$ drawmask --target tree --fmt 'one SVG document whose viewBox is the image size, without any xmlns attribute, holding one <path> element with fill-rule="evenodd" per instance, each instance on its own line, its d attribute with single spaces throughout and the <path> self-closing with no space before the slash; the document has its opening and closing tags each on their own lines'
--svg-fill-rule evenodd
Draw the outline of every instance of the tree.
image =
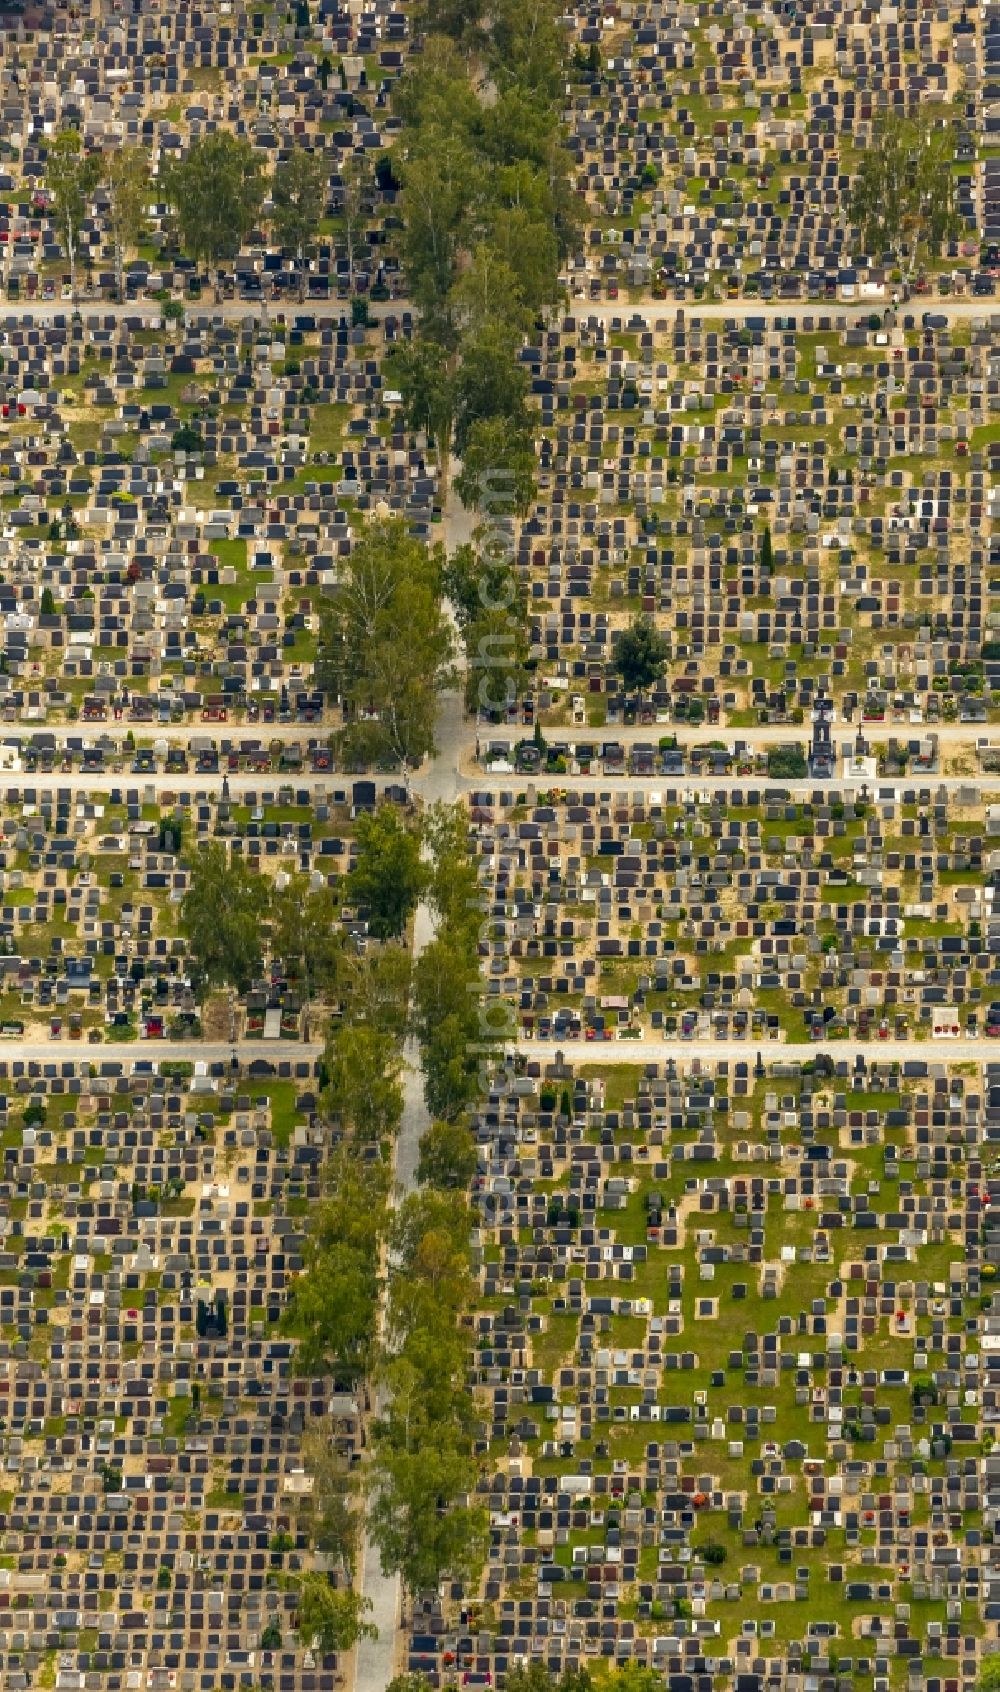
<svg viewBox="0 0 1000 1692">
<path fill-rule="evenodd" d="M 470 712 L 498 716 L 515 704 L 526 683 L 530 659 L 530 633 L 527 597 L 519 582 L 512 561 L 514 549 L 513 524 L 509 528 L 510 552 L 508 556 L 502 544 L 507 532 L 497 515 L 493 515 L 493 528 L 481 536 L 484 546 L 465 544 L 455 549 L 445 568 L 444 585 L 465 649 L 466 706 Z M 517 497 L 516 488 L 500 483 L 494 466 L 486 496 L 492 504 L 498 491 L 512 504 Z"/>
<path fill-rule="evenodd" d="M 804 779 L 808 774 L 808 767 L 805 753 L 801 745 L 794 744 L 769 748 L 767 756 L 768 777 L 780 779 Z"/>
<path fill-rule="evenodd" d="M 512 1683 L 512 1692 L 556 1692 L 556 1682 L 554 1674 L 546 1665 L 540 1662 L 530 1662 L 509 1672 L 505 1686 Z"/>
<path fill-rule="evenodd" d="M 79 232 L 91 197 L 100 179 L 102 164 L 100 154 L 84 152 L 80 134 L 71 128 L 59 132 L 48 149 L 46 164 L 45 180 L 54 198 L 57 225 L 64 244 L 70 271 L 72 302 L 77 303 L 77 259 Z"/>
<path fill-rule="evenodd" d="M 668 645 L 649 616 L 642 614 L 634 619 L 631 625 L 621 633 L 614 649 L 613 665 L 628 692 L 637 691 L 641 693 L 651 688 L 663 673 L 668 653 Z"/>
<path fill-rule="evenodd" d="M 527 681 L 529 653 L 526 617 L 497 609 L 483 611 L 466 632 L 466 707 L 472 714 L 481 712 L 491 717 L 500 717 L 516 705 Z"/>
<path fill-rule="evenodd" d="M 414 970 L 414 1024 L 421 1048 L 426 1103 L 432 1115 L 452 1122 L 479 1095 L 481 1063 L 491 1044 L 480 1024 L 481 984 L 477 956 L 471 952 L 466 937 L 444 927 L 418 957 Z"/>
<path fill-rule="evenodd" d="M 330 1416 L 309 1422 L 302 1438 L 302 1454 L 304 1466 L 312 1481 L 312 1488 L 308 1498 L 308 1528 L 312 1547 L 337 1565 L 349 1582 L 355 1574 L 360 1533 L 360 1522 L 358 1508 L 359 1477 L 348 1456 L 338 1449 L 336 1422 Z"/>
<path fill-rule="evenodd" d="M 553 102 L 558 99 L 565 76 L 563 65 L 563 39 L 559 23 L 559 7 L 554 0 L 497 0 L 492 12 L 490 65 L 500 87 L 516 83 L 536 96 L 540 101 Z"/>
<path fill-rule="evenodd" d="M 448 322 L 448 300 L 464 246 L 464 233 L 475 194 L 476 161 L 467 136 L 455 132 L 450 121 L 446 125 L 426 124 L 407 152 L 395 155 L 394 166 L 403 184 L 403 257 L 411 296 L 429 321 L 446 330 Z"/>
<path fill-rule="evenodd" d="M 465 338 L 456 381 L 456 410 L 455 437 L 456 449 L 463 455 L 473 427 L 477 421 L 505 420 L 523 433 L 531 429 L 526 407 L 528 378 L 523 366 L 515 359 L 516 339 L 506 325 L 492 324 Z"/>
<path fill-rule="evenodd" d="M 470 1267 L 469 1235 L 471 1216 L 464 1194 L 424 1189 L 405 1198 L 392 1221 L 389 1233 L 390 1272 L 386 1318 L 389 1359 L 385 1377 L 407 1409 L 419 1400 L 419 1412 L 466 1449 L 474 1422 L 474 1408 L 465 1385 L 469 1343 L 461 1322 L 476 1293 Z"/>
<path fill-rule="evenodd" d="M 480 241 L 451 289 L 452 316 L 464 335 L 479 334 L 500 322 L 509 332 L 527 328 L 531 317 L 525 309 L 521 284 L 513 266 L 494 245 Z"/>
<path fill-rule="evenodd" d="M 475 537 L 475 544 L 455 548 L 445 568 L 445 588 L 465 649 L 465 710 L 499 718 L 520 699 L 530 672 L 531 659 L 529 602 L 514 569 L 514 527 L 503 508 L 512 509 L 517 498 L 516 472 L 502 472 L 493 465 L 485 495 L 492 519 Z"/>
<path fill-rule="evenodd" d="M 537 491 L 535 476 L 537 463 L 532 435 L 526 418 L 499 417 L 474 420 L 465 437 L 462 468 L 455 481 L 455 489 L 467 509 L 480 509 L 491 482 L 502 475 L 510 492 L 513 509 L 522 517 L 528 513 Z"/>
<path fill-rule="evenodd" d="M 321 1095 L 323 1114 L 339 1117 L 343 1128 L 351 1130 L 356 1141 L 364 1145 L 377 1144 L 382 1138 L 394 1135 L 398 1129 L 403 1107 L 403 1093 L 399 1078 L 400 1055 L 398 1043 L 392 1036 L 363 1025 L 349 1023 L 336 1031 L 324 1057 L 327 1083 Z"/>
<path fill-rule="evenodd" d="M 421 860 L 420 832 L 405 821 L 397 806 L 390 802 L 381 804 L 375 812 L 363 814 L 358 820 L 356 836 L 357 855 L 346 879 L 345 890 L 350 901 L 366 910 L 369 930 L 379 940 L 400 937 L 429 880 L 430 870 Z"/>
<path fill-rule="evenodd" d="M 197 137 L 182 160 L 167 164 L 163 178 L 166 197 L 174 210 L 182 243 L 191 256 L 217 268 L 236 256 L 258 220 L 265 195 L 265 176 L 261 158 L 249 142 L 222 129 Z"/>
<path fill-rule="evenodd" d="M 191 423 L 184 423 L 174 430 L 171 439 L 171 448 L 175 451 L 182 451 L 188 453 L 203 451 L 205 444 L 203 436 L 197 426 Z"/>
<path fill-rule="evenodd" d="M 460 806 L 440 806 L 430 812 L 425 823 L 425 836 L 434 866 L 427 898 L 440 917 L 436 935 L 421 953 L 414 968 L 414 1027 L 421 1049 L 426 1103 L 433 1117 L 454 1122 L 481 1090 L 483 1064 L 510 1031 L 507 1001 L 494 1001 L 504 1023 L 498 1027 L 493 1003 L 487 1006 L 479 966 L 482 903 L 475 864 L 469 856 L 467 838 L 468 821 Z"/>
<path fill-rule="evenodd" d="M 586 1669 L 566 1669 L 557 1681 L 551 1670 L 543 1663 L 532 1662 L 510 1671 L 506 1677 L 505 1692 L 591 1692 L 593 1685 L 592 1677 Z M 616 1684 L 616 1677 L 613 1673 L 610 1677 L 612 1684 Z"/>
<path fill-rule="evenodd" d="M 347 563 L 341 584 L 322 622 L 318 668 L 321 684 L 342 700 L 347 721 L 337 740 L 346 757 L 370 761 L 389 761 L 415 768 L 433 748 L 438 695 L 450 682 L 454 638 L 442 606 L 442 551 L 429 549 L 410 535 L 402 520 L 376 521 L 363 531 Z"/>
<path fill-rule="evenodd" d="M 624 1664 L 617 1668 L 609 1678 L 609 1692 L 662 1692 L 662 1675 L 652 1668 L 634 1662 Z"/>
<path fill-rule="evenodd" d="M 937 257 L 944 242 L 959 235 L 963 224 L 954 202 L 953 139 L 950 128 L 932 107 L 923 106 L 910 118 L 892 112 L 875 123 L 870 143 L 862 152 L 852 184 L 849 214 L 862 239 L 865 253 L 876 259 L 889 251 L 908 281 L 922 256 Z"/>
<path fill-rule="evenodd" d="M 402 121 L 407 149 L 417 155 L 432 149 L 426 138 L 430 130 L 460 137 L 468 146 L 473 144 L 482 106 L 468 74 L 467 60 L 457 45 L 439 33 L 428 39 L 420 55 L 411 59 L 407 69 L 394 87 L 393 108 Z"/>
<path fill-rule="evenodd" d="M 302 981 L 306 1000 L 329 989 L 335 981 L 342 950 L 340 923 L 340 904 L 332 889 L 326 885 L 312 887 L 305 873 L 289 876 L 284 888 L 274 890 L 271 907 L 271 953 L 280 959 L 291 976 Z"/>
<path fill-rule="evenodd" d="M 331 1195 L 309 1209 L 303 1271 L 293 1283 L 290 1301 L 283 1318 L 283 1328 L 300 1339 L 295 1361 L 303 1374 L 336 1373 L 353 1381 L 369 1373 L 375 1355 L 381 1287 L 380 1258 L 388 1223 L 389 1166 L 379 1160 L 360 1159 L 349 1142 L 335 1148 L 327 1164 Z"/>
<path fill-rule="evenodd" d="M 429 35 L 446 35 L 458 42 L 475 39 L 482 11 L 480 0 L 424 0 L 423 0 L 418 16 L 421 29 Z"/>
<path fill-rule="evenodd" d="M 991 1655 L 984 1658 L 976 1684 L 976 1692 L 1000 1692 L 1000 1655 Z"/>
<path fill-rule="evenodd" d="M 520 307 L 520 321 L 526 329 L 539 312 L 555 303 L 564 292 L 559 280 L 559 265 L 562 248 L 559 222 L 554 209 L 554 199 L 537 167 L 522 164 L 515 169 L 500 172 L 501 182 L 507 183 L 504 191 L 515 198 L 514 205 L 501 204 L 487 210 L 489 240 L 497 256 L 512 272 Z M 522 193 L 531 194 L 538 187 L 534 196 L 545 209 L 537 214 L 518 202 Z M 558 216 L 565 217 L 565 209 Z"/>
<path fill-rule="evenodd" d="M 489 238 L 515 267 L 527 303 L 534 309 L 559 295 L 558 264 L 579 245 L 580 205 L 572 181 L 573 162 L 566 146 L 559 102 L 542 102 L 520 83 L 499 89 L 495 101 L 481 113 L 476 135 L 488 163 L 489 203 L 484 207 L 483 222 Z M 550 271 L 538 268 L 544 256 Z"/>
<path fill-rule="evenodd" d="M 314 242 L 325 210 L 329 179 L 329 174 L 322 155 L 297 145 L 276 167 L 271 192 L 274 233 L 281 246 L 295 254 L 299 267 L 299 298 L 305 298 L 305 270 L 307 254 Z"/>
<path fill-rule="evenodd" d="M 349 155 L 342 164 L 337 208 L 344 233 L 344 242 L 348 264 L 348 286 L 352 295 L 354 290 L 355 257 L 360 235 L 366 225 L 368 210 L 368 196 L 371 180 L 370 157 L 365 153 Z"/>
<path fill-rule="evenodd" d="M 470 1213 L 465 1194 L 424 1189 L 406 1196 L 393 1217 L 389 1235 L 391 1270 L 386 1320 L 393 1355 L 405 1357 L 415 1370 L 419 1390 L 439 1418 L 449 1413 L 455 1422 L 464 1426 L 468 1418 L 468 1403 L 464 1389 L 467 1343 L 458 1321 L 474 1295 L 475 1285 L 471 1275 L 469 1243 Z M 431 1361 L 427 1348 L 428 1336 L 434 1336 L 435 1357 Z M 454 1394 L 462 1403 L 451 1405 Z"/>
<path fill-rule="evenodd" d="M 475 1486 L 476 1466 L 463 1440 L 457 1438 L 452 1428 L 430 1419 L 420 1394 L 406 1391 L 397 1374 L 397 1388 L 386 1416 L 376 1428 L 371 1492 L 368 1509 L 368 1532 L 379 1550 L 384 1573 L 398 1573 L 410 1594 L 435 1590 L 444 1574 L 471 1579 L 481 1565 L 487 1543 L 488 1517 L 481 1506 L 466 1501 Z"/>
<path fill-rule="evenodd" d="M 462 1320 L 474 1297 L 469 1245 L 471 1214 L 464 1195 L 425 1190 L 405 1198 L 392 1221 L 387 1255 L 390 1267 L 386 1322 L 389 1360 L 386 1367 L 387 1408 L 374 1427 L 375 1454 L 368 1517 L 370 1535 L 379 1548 L 384 1572 L 398 1572 L 410 1592 L 435 1588 L 445 1572 L 457 1577 L 471 1576 L 479 1567 L 486 1547 L 487 1517 L 472 1499 L 477 1469 L 471 1446 L 476 1411 L 466 1383 L 468 1341 Z"/>
<path fill-rule="evenodd" d="M 304 1645 L 316 1647 L 323 1654 L 351 1650 L 360 1638 L 377 1638 L 377 1628 L 365 1618 L 372 1609 L 371 1600 L 350 1587 L 335 1589 L 324 1574 L 310 1572 L 302 1576 L 297 1609 L 297 1630 Z"/>
<path fill-rule="evenodd" d="M 773 546 L 770 525 L 765 523 L 761 538 L 760 555 L 760 567 L 762 572 L 769 574 L 773 571 Z"/>
<path fill-rule="evenodd" d="M 434 1122 L 420 1138 L 417 1178 L 420 1183 L 444 1190 L 466 1189 L 476 1171 L 478 1162 L 475 1144 L 468 1128 L 462 1122 Z"/>
<path fill-rule="evenodd" d="M 406 944 L 384 943 L 361 954 L 344 947 L 339 956 L 334 991 L 341 1003 L 348 1007 L 352 1021 L 373 1028 L 400 1043 L 404 1040 L 408 1024 L 411 975 L 411 953 Z"/>
<path fill-rule="evenodd" d="M 462 637 L 486 605 L 506 609 L 517 596 L 517 580 L 508 556 L 497 560 L 481 552 L 475 543 L 461 543 L 450 555 L 444 567 L 443 586 Z"/>
<path fill-rule="evenodd" d="M 202 980 L 213 985 L 229 984 L 242 993 L 249 987 L 261 964 L 261 926 L 269 907 L 269 883 L 236 856 L 230 861 L 222 843 L 212 842 L 201 849 L 192 868 L 190 885 L 181 903 L 181 920 L 195 969 Z"/>
<path fill-rule="evenodd" d="M 440 470 L 444 473 L 451 444 L 455 400 L 453 376 L 447 351 L 437 342 L 419 334 L 408 342 L 400 342 L 391 347 L 385 362 L 386 384 L 399 390 L 406 424 L 411 429 L 424 431 L 436 452 Z"/>
<path fill-rule="evenodd" d="M 56 606 L 51 587 L 46 586 L 42 592 L 40 604 L 40 614 L 44 616 L 50 616 L 56 614 Z"/>
<path fill-rule="evenodd" d="M 483 906 L 476 866 L 469 849 L 469 817 L 462 803 L 438 803 L 429 808 L 424 817 L 424 840 L 433 865 L 427 898 L 439 917 L 441 931 L 447 931 L 456 943 L 460 941 L 471 956 L 478 948 L 480 917 Z"/>
<path fill-rule="evenodd" d="M 108 196 L 108 224 L 114 250 L 117 296 L 122 299 L 124 293 L 124 257 L 136 244 L 141 233 L 151 195 L 149 160 L 146 150 L 136 145 L 118 149 L 108 154 L 104 162 L 104 180 Z"/>
</svg>

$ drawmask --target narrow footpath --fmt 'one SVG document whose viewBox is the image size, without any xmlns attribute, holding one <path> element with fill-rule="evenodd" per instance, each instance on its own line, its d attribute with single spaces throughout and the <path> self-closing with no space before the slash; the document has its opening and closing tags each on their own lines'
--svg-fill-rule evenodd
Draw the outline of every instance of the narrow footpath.
<svg viewBox="0 0 1000 1692">
<path fill-rule="evenodd" d="M 400 1641 L 401 1585 L 398 1577 L 383 1575 L 378 1547 L 364 1539 L 361 1556 L 361 1591 L 373 1604 L 369 1619 L 378 1629 L 377 1638 L 360 1641 L 355 1656 L 355 1692 L 382 1692 L 396 1672 Z M 460 776 L 460 761 L 467 732 L 464 714 L 462 673 L 458 673 L 457 686 L 441 695 L 435 732 L 437 753 L 411 780 L 412 793 L 425 805 L 454 802 L 465 788 Z M 418 1044 L 412 1039 L 405 1044 L 404 1109 L 395 1151 L 395 1204 L 415 1191 L 420 1139 L 431 1120 L 424 1101 L 423 1078 Z M 471 538 L 476 522 L 476 514 L 465 509 L 455 494 L 453 473 L 442 513 L 443 539 L 448 553 Z M 412 947 L 414 963 L 435 935 L 434 913 L 424 901 L 415 911 Z"/>
</svg>

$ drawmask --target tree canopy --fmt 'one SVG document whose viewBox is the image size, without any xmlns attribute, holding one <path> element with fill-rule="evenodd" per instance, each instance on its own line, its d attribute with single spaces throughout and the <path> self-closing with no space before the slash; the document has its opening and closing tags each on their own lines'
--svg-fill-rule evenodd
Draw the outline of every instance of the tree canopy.
<svg viewBox="0 0 1000 1692">
<path fill-rule="evenodd" d="M 353 1021 L 372 1027 L 402 1043 L 406 1033 L 411 979 L 411 953 L 406 944 L 383 943 L 362 953 L 344 947 L 339 957 L 334 990 L 342 1005 L 346 1006 Z"/>
<path fill-rule="evenodd" d="M 346 565 L 342 582 L 323 617 L 318 664 L 322 684 L 343 701 L 347 722 L 337 737 L 345 756 L 417 767 L 433 747 L 438 694 L 451 679 L 453 636 L 442 605 L 442 556 L 410 535 L 403 520 L 375 521 L 361 533 Z"/>
<path fill-rule="evenodd" d="M 442 1190 L 465 1190 L 477 1169 L 477 1157 L 475 1144 L 468 1128 L 462 1121 L 432 1123 L 421 1137 L 419 1144 L 418 1182 Z"/>
<path fill-rule="evenodd" d="M 664 672 L 668 651 L 667 643 L 657 630 L 651 618 L 641 614 L 621 633 L 615 646 L 613 660 L 614 666 L 628 691 L 646 691 L 658 681 Z"/>
<path fill-rule="evenodd" d="M 433 863 L 427 898 L 439 916 L 435 936 L 418 957 L 414 970 L 414 1026 L 421 1048 L 426 1103 L 433 1117 L 454 1122 L 479 1093 L 482 1065 L 492 1045 L 482 1013 L 483 987 L 479 966 L 479 940 L 481 904 L 475 868 L 468 855 L 466 840 L 467 821 L 460 806 L 434 809 L 425 822 L 425 836 Z"/>
<path fill-rule="evenodd" d="M 399 938 L 429 880 L 430 869 L 421 861 L 420 831 L 408 821 L 394 803 L 384 803 L 374 812 L 362 814 L 358 820 L 356 834 L 356 857 L 346 880 L 345 891 L 352 902 L 365 910 L 370 933 L 380 940 Z"/>
<path fill-rule="evenodd" d="M 500 0 L 486 12 L 444 0 L 425 0 L 422 19 L 426 32 L 419 61 L 400 78 L 393 103 L 404 127 L 392 155 L 393 178 L 401 184 L 402 253 L 409 294 L 422 315 L 418 344 L 400 348 L 393 367 L 410 427 L 426 429 L 444 463 L 452 440 L 466 463 L 455 487 L 466 506 L 475 506 L 481 470 L 501 462 L 515 471 L 522 513 L 534 495 L 531 431 L 525 408 L 526 378 L 516 353 L 534 318 L 561 298 L 560 265 L 576 243 L 579 228 L 571 162 L 562 127 L 563 37 L 556 0 Z M 473 63 L 486 69 L 493 97 L 484 104 L 475 85 Z"/>
<path fill-rule="evenodd" d="M 478 509 L 483 503 L 491 483 L 503 474 L 509 489 L 512 507 L 520 516 L 526 516 L 537 494 L 536 472 L 537 462 L 532 432 L 526 416 L 476 418 L 465 436 L 462 468 L 456 480 L 456 491 L 468 509 Z"/>
<path fill-rule="evenodd" d="M 356 1570 L 361 1527 L 359 1508 L 360 1478 L 347 1453 L 339 1449 L 337 1439 L 338 1429 L 333 1417 L 310 1418 L 302 1437 L 302 1454 L 304 1466 L 311 1475 L 313 1483 L 306 1505 L 311 1541 L 315 1548 L 351 1581 Z"/>
<path fill-rule="evenodd" d="M 302 983 L 306 997 L 330 988 L 336 979 L 342 951 L 340 920 L 340 904 L 333 889 L 326 885 L 313 887 L 305 874 L 298 873 L 288 877 L 284 887 L 275 889 L 271 903 L 271 950 L 274 956 L 279 957 L 291 978 Z"/>
<path fill-rule="evenodd" d="M 403 1091 L 399 1080 L 400 1048 L 394 1036 L 352 1021 L 335 1032 L 324 1059 L 327 1081 L 321 1095 L 321 1104 L 325 1115 L 338 1117 L 342 1127 L 350 1130 L 357 1145 L 372 1145 L 397 1131 L 403 1107 Z"/>
<path fill-rule="evenodd" d="M 387 386 L 399 389 L 405 421 L 410 428 L 424 431 L 443 459 L 447 454 L 451 439 L 455 400 L 453 376 L 447 351 L 437 340 L 419 334 L 409 341 L 398 342 L 389 349 L 385 364 Z"/>
<path fill-rule="evenodd" d="M 229 985 L 243 993 L 260 969 L 262 950 L 262 924 L 270 902 L 269 882 L 236 856 L 231 861 L 223 844 L 213 841 L 200 849 L 192 867 L 190 885 L 181 903 L 181 924 L 187 936 L 191 958 L 198 977 L 211 985 Z"/>
<path fill-rule="evenodd" d="M 126 252 L 135 246 L 142 232 L 152 192 L 148 152 L 143 147 L 127 146 L 111 151 L 104 160 L 103 176 L 108 198 L 108 223 L 114 249 L 117 293 L 120 299 L 124 292 L 124 261 Z"/>
<path fill-rule="evenodd" d="M 313 1644 L 324 1654 L 350 1650 L 362 1637 L 377 1637 L 377 1629 L 366 1618 L 372 1607 L 371 1601 L 350 1587 L 335 1588 L 325 1574 L 309 1572 L 302 1576 L 297 1609 L 297 1628 L 303 1644 Z"/>
<path fill-rule="evenodd" d="M 851 188 L 850 217 L 860 234 L 866 255 L 876 257 L 889 252 L 910 275 L 921 257 L 937 257 L 944 242 L 957 236 L 963 226 L 954 200 L 953 137 L 950 124 L 943 124 L 935 108 L 922 108 L 910 117 L 890 113 L 876 122 L 870 143 L 861 154 Z"/>
<path fill-rule="evenodd" d="M 304 1270 L 295 1280 L 284 1320 L 285 1328 L 300 1339 L 296 1362 L 303 1373 L 335 1372 L 352 1380 L 367 1375 L 375 1361 L 381 1286 L 381 1252 L 388 1224 L 389 1169 L 383 1161 L 360 1159 L 348 1141 L 335 1149 L 328 1166 L 329 1196 L 309 1209 Z"/>
<path fill-rule="evenodd" d="M 194 258 L 214 265 L 236 256 L 260 217 L 266 189 L 265 173 L 261 156 L 248 141 L 221 128 L 195 138 L 184 157 L 167 165 L 163 173 L 164 190 L 175 214 L 183 248 Z"/>
<path fill-rule="evenodd" d="M 45 168 L 45 181 L 53 196 L 57 223 L 65 248 L 70 271 L 72 297 L 75 304 L 77 296 L 77 255 L 80 229 L 90 200 L 101 178 L 103 161 L 98 153 L 85 152 L 79 132 L 74 129 L 66 129 L 59 132 L 48 147 Z"/>
<path fill-rule="evenodd" d="M 398 1572 L 411 1592 L 434 1589 L 444 1574 L 468 1578 L 478 1569 L 486 1548 L 487 1515 L 472 1497 L 476 1470 L 469 1437 L 474 1411 L 465 1386 L 466 1338 L 458 1321 L 471 1296 L 468 1205 L 463 1195 L 422 1192 L 404 1199 L 390 1230 L 390 1276 L 387 1323 L 393 1346 L 385 1374 L 392 1396 L 375 1429 L 375 1459 L 368 1528 L 379 1549 L 385 1572 Z"/>
<path fill-rule="evenodd" d="M 282 247 L 294 253 L 302 265 L 317 236 L 326 206 L 330 174 L 321 154 L 297 145 L 276 167 L 271 188 L 272 220 L 275 236 Z M 304 285 L 304 272 L 300 271 L 300 290 Z"/>
</svg>

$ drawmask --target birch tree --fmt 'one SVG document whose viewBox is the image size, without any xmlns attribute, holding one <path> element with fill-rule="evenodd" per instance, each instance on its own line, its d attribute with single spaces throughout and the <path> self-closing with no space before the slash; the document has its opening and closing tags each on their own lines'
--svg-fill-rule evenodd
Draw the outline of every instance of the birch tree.
<svg viewBox="0 0 1000 1692">
<path fill-rule="evenodd" d="M 272 191 L 273 221 L 275 234 L 282 247 L 294 252 L 299 266 L 299 299 L 304 298 L 307 256 L 315 242 L 326 205 L 329 180 L 328 171 L 322 155 L 310 152 L 303 147 L 296 147 L 276 168 Z"/>
<path fill-rule="evenodd" d="M 79 133 L 71 128 L 57 134 L 48 151 L 45 180 L 53 196 L 57 223 L 69 264 L 72 302 L 75 306 L 78 300 L 77 271 L 80 233 L 88 205 L 101 176 L 102 166 L 100 155 L 85 152 Z"/>
<path fill-rule="evenodd" d="M 860 234 L 866 256 L 874 258 L 888 252 L 908 283 L 921 259 L 937 257 L 945 241 L 957 237 L 963 224 L 954 202 L 954 181 L 951 167 L 953 148 L 951 129 L 926 108 L 911 118 L 893 114 L 876 123 L 871 143 L 861 158 L 851 192 L 849 218 Z"/>
<path fill-rule="evenodd" d="M 150 173 L 148 156 L 142 147 L 121 147 L 104 158 L 103 177 L 108 196 L 108 224 L 114 251 L 117 296 L 120 300 L 124 294 L 124 255 L 134 248 L 142 232 L 150 196 Z"/>
</svg>

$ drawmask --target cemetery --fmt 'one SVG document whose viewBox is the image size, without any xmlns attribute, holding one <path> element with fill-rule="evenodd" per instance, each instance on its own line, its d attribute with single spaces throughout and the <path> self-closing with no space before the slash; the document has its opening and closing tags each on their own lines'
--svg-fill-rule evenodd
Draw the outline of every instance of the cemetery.
<svg viewBox="0 0 1000 1692">
<path fill-rule="evenodd" d="M 538 1692 L 991 1692 L 1000 1682 L 998 1164 L 1000 1039 L 1000 491 L 1000 10 L 948 1 L 523 2 L 14 0 L 0 18 L 0 1683 L 19 1692 L 418 1692 L 452 1686 Z"/>
</svg>

